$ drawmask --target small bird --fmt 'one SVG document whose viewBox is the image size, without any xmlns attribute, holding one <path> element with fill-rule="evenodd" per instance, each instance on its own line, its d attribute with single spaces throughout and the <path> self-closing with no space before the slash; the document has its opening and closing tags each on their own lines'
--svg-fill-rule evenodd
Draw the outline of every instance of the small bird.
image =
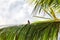
<svg viewBox="0 0 60 40">
<path fill-rule="evenodd" d="M 30 24 L 30 21 L 28 19 L 28 24 Z"/>
</svg>

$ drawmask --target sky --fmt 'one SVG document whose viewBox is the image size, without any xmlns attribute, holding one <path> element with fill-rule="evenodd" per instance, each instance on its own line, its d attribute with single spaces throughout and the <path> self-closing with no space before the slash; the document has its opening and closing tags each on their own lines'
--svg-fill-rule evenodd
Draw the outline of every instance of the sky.
<svg viewBox="0 0 60 40">
<path fill-rule="evenodd" d="M 27 24 L 27 20 L 30 20 L 31 23 L 37 21 L 38 20 L 42 20 L 39 18 L 33 17 L 32 14 L 31 14 L 34 7 L 34 5 L 29 5 L 28 2 L 27 2 L 24 0 L 0 0 L 0 25 L 12 25 L 23 24 Z M 58 14 L 58 16 L 59 16 L 59 15 Z M 46 15 L 46 17 L 47 17 L 47 16 Z M 49 16 L 48 15 L 48 17 L 49 17 Z"/>
<path fill-rule="evenodd" d="M 27 24 L 28 19 L 31 23 L 37 21 L 38 20 L 42 20 L 39 18 L 33 17 L 32 14 L 31 15 L 34 5 L 29 5 L 28 2 L 27 2 L 24 0 L 0 0 L 0 28 L 9 27 L 7 26 L 16 25 Z"/>
<path fill-rule="evenodd" d="M 32 11 L 31 7 L 29 7 L 27 3 L 23 0 L 0 0 L 0 25 L 4 25 L 17 24 L 24 24 L 28 21 L 27 20 L 33 21 L 34 18 L 31 16 L 31 11 Z"/>
<path fill-rule="evenodd" d="M 27 4 L 25 0 L 0 0 L 0 28 L 6 27 L 2 25 L 14 25 L 27 24 L 27 20 L 30 20 L 31 23 L 37 21 L 38 20 L 42 20 L 40 18 L 36 18 L 31 15 L 31 13 L 33 9 L 34 6 L 32 5 L 28 5 L 28 2 Z M 58 16 L 59 16 L 59 15 L 58 14 Z M 60 34 L 59 33 L 59 35 L 60 35 Z"/>
<path fill-rule="evenodd" d="M 28 2 L 27 2 L 24 0 L 0 0 L 0 26 L 7 25 L 14 25 L 27 24 L 27 22 L 29 19 L 31 23 L 37 21 L 38 20 L 42 20 L 39 18 L 33 17 L 32 14 L 31 15 L 34 5 L 29 5 Z"/>
</svg>

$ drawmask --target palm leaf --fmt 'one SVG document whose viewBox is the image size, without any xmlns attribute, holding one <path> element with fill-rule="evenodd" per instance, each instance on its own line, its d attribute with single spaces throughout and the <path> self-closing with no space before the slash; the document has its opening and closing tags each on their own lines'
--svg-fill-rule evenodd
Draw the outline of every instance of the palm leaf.
<svg viewBox="0 0 60 40">
<path fill-rule="evenodd" d="M 60 0 L 33 0 L 32 3 L 35 2 L 34 4 L 35 5 L 34 10 L 32 12 L 33 14 L 37 14 L 38 10 L 40 14 L 41 10 L 43 9 L 43 11 L 42 12 L 45 11 L 46 12 L 47 11 L 48 13 L 47 14 L 49 14 L 50 17 L 53 16 L 56 18 L 55 12 L 54 15 L 50 15 L 50 14 L 53 14 L 51 13 L 52 10 L 51 11 L 49 11 L 50 10 L 50 8 L 53 8 L 53 10 L 56 10 L 52 12 L 54 12 L 60 8 Z M 46 11 L 44 9 L 47 9 Z M 36 9 L 38 9 L 36 10 Z M 48 11 L 49 11 L 49 12 Z M 50 12 L 50 13 L 49 13 Z M 54 15 L 55 15 L 55 16 Z"/>
<path fill-rule="evenodd" d="M 46 19 L 50 19 L 51 18 L 47 18 L 38 16 L 34 16 L 34 17 Z"/>
<path fill-rule="evenodd" d="M 31 24 L 22 25 L 9 27 L 8 28 L 4 28 L 0 29 L 0 40 L 58 40 L 58 34 L 59 30 L 60 20 L 59 22 L 53 21 L 48 21 L 50 20 L 46 21 L 41 21 L 43 22 L 39 21 Z"/>
<path fill-rule="evenodd" d="M 55 18 L 53 19 L 57 19 L 57 17 L 56 17 L 54 12 L 52 8 L 50 8 L 50 11 L 51 15 Z"/>
</svg>

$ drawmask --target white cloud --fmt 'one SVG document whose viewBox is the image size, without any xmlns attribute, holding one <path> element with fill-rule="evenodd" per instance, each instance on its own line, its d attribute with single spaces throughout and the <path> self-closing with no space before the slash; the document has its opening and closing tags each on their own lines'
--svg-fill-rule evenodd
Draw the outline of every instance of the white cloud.
<svg viewBox="0 0 60 40">
<path fill-rule="evenodd" d="M 15 24 L 21 24 L 25 22 L 26 21 L 25 17 L 28 16 L 24 13 L 28 10 L 24 10 L 28 8 L 24 7 L 26 8 L 22 7 L 26 4 L 24 4 L 24 1 L 20 0 L 0 0 L 0 22 L 1 20 L 0 24 L 2 25 Z"/>
<path fill-rule="evenodd" d="M 5 25 L 6 23 L 4 19 L 2 19 L 4 18 L 0 16 L 0 25 L 4 25 L 3 24 Z"/>
<path fill-rule="evenodd" d="M 0 0 L 0 22 L 1 20 L 0 24 L 3 25 L 16 24 L 24 24 L 25 23 L 26 24 L 28 19 L 29 20 L 32 22 L 34 18 L 32 18 L 31 14 L 30 14 L 32 10 L 30 6 L 23 1 L 25 0 L 4 0 L 2 1 Z"/>
</svg>

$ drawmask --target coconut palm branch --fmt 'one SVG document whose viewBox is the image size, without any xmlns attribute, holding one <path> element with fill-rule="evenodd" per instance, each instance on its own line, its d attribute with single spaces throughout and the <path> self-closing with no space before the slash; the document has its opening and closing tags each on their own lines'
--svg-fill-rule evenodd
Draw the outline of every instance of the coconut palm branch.
<svg viewBox="0 0 60 40">
<path fill-rule="evenodd" d="M 56 13 L 60 13 L 60 0 L 31 0 L 30 2 L 31 2 L 31 4 L 33 3 L 34 4 L 34 8 L 32 12 L 34 14 L 34 16 L 39 18 L 39 16 L 35 16 L 35 14 L 40 14 L 41 11 L 43 12 L 43 11 L 46 12 L 46 14 L 48 14 L 52 19 L 49 20 L 54 20 L 56 22 L 57 22 L 56 25 L 57 25 L 57 23 L 60 23 L 60 19 L 57 18 Z M 53 39 L 49 39 L 50 37 L 47 37 L 45 36 L 46 39 L 43 38 L 41 37 L 41 39 L 40 40 L 59 40 L 57 39 L 58 35 L 55 35 L 55 38 L 53 38 L 53 36 L 51 36 L 51 38 L 53 38 Z M 40 17 L 40 18 L 45 18 L 46 19 L 45 17 Z M 59 26 L 57 26 L 59 31 Z M 58 33 L 58 31 L 56 33 Z M 42 10 L 44 10 L 42 11 Z M 56 11 L 57 11 L 57 12 Z M 41 13 L 42 14 L 42 13 Z M 43 25 L 43 24 L 42 24 Z M 59 25 L 60 25 L 60 24 Z M 50 25 L 49 25 L 50 26 Z M 51 27 L 52 28 L 52 27 Z M 55 29 L 55 28 L 54 28 Z M 54 30 L 55 31 L 55 30 Z M 46 32 L 46 31 L 45 32 Z M 47 33 L 46 33 L 47 34 Z M 53 33 L 52 34 L 53 34 Z M 43 35 L 42 35 L 43 36 Z M 56 38 L 56 39 L 55 39 Z"/>
<path fill-rule="evenodd" d="M 33 22 L 35 23 L 25 25 L 13 26 L 6 28 L 4 28 L 0 29 L 0 40 L 58 40 L 58 35 L 57 37 L 58 34 L 60 22 L 52 21 L 54 20 L 50 21 L 49 20 L 47 21 L 42 22 L 44 21 Z M 58 27 L 57 28 L 57 26 L 58 26 Z"/>
</svg>

